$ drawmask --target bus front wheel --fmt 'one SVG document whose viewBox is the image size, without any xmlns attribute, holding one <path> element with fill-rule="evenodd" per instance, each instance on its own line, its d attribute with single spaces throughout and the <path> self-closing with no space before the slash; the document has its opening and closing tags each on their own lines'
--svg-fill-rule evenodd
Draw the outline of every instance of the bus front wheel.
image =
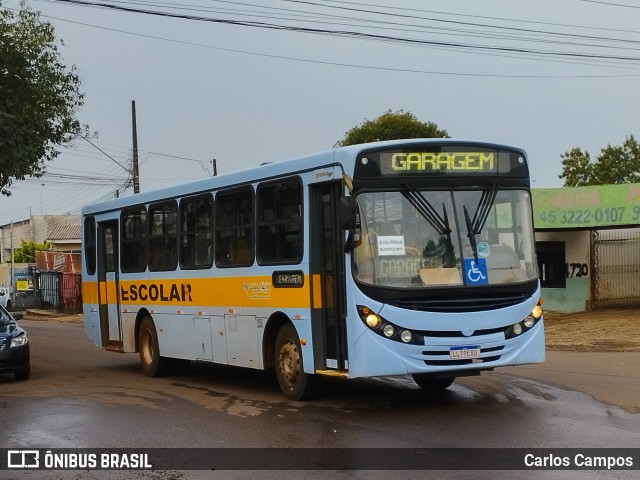
<svg viewBox="0 0 640 480">
<path fill-rule="evenodd" d="M 158 337 L 154 322 L 151 317 L 145 316 L 140 324 L 139 337 L 139 353 L 142 370 L 148 377 L 158 377 L 166 374 L 169 367 L 169 359 L 160 356 Z"/>
<path fill-rule="evenodd" d="M 438 392 L 442 391 L 446 389 L 454 383 L 455 377 L 451 377 L 435 378 L 427 374 L 413 374 L 412 376 L 417 385 L 421 387 L 424 390 L 434 392 Z"/>
<path fill-rule="evenodd" d="M 280 328 L 276 339 L 275 354 L 276 355 L 275 362 L 276 376 L 281 390 L 286 397 L 293 400 L 298 400 L 309 399 L 317 393 L 317 387 L 319 380 L 316 375 L 308 374 L 304 372 L 303 367 L 301 347 L 299 338 L 295 329 L 291 324 L 286 324 Z"/>
</svg>

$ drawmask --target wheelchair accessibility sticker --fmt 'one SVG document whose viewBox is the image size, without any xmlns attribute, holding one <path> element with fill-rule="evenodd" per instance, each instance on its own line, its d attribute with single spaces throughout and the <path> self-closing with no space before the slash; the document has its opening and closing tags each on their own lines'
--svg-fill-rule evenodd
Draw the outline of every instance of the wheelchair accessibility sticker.
<svg viewBox="0 0 640 480">
<path fill-rule="evenodd" d="M 476 259 L 474 258 L 464 258 L 464 268 L 466 279 L 466 285 L 486 285 L 489 283 L 487 273 L 486 258 L 480 258 Z"/>
</svg>

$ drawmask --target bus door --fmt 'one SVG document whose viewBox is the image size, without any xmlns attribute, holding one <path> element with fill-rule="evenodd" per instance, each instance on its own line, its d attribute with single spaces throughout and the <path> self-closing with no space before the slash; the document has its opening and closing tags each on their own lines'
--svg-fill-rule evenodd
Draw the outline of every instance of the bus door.
<svg viewBox="0 0 640 480">
<path fill-rule="evenodd" d="M 98 295 L 100 326 L 102 347 L 112 350 L 123 351 L 123 346 L 118 291 L 118 256 L 118 220 L 111 220 L 98 223 L 98 262 L 97 266 L 98 282 Z"/>
<path fill-rule="evenodd" d="M 339 200 L 342 190 L 342 182 L 330 182 L 310 186 L 310 267 L 312 298 L 312 329 L 314 349 L 314 360 L 316 371 L 327 371 L 345 372 L 348 368 L 346 333 L 346 320 L 344 267 L 344 249 L 343 234 L 339 226 Z"/>
</svg>

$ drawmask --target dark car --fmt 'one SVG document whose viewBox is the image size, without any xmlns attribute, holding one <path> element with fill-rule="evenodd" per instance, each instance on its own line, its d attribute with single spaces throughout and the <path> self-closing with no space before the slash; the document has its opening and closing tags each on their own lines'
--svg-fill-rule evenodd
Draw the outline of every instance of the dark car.
<svg viewBox="0 0 640 480">
<path fill-rule="evenodd" d="M 4 307 L 0 306 L 0 374 L 5 373 L 13 373 L 17 380 L 25 380 L 29 378 L 30 372 L 30 348 L 26 332 L 21 327 L 17 325 L 16 321 L 23 318 L 22 313 L 16 313 L 12 316 Z"/>
</svg>

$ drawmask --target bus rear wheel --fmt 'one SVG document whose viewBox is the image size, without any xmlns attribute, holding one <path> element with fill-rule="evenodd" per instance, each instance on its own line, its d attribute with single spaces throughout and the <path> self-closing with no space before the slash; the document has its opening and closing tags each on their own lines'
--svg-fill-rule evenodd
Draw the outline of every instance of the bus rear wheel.
<svg viewBox="0 0 640 480">
<path fill-rule="evenodd" d="M 308 399 L 316 395 L 319 378 L 315 375 L 305 373 L 303 369 L 303 362 L 300 341 L 294 327 L 290 324 L 286 324 L 280 328 L 276 339 L 275 354 L 275 364 L 276 376 L 281 390 L 286 397 L 293 400 L 299 400 Z"/>
<path fill-rule="evenodd" d="M 434 377 L 427 374 L 413 374 L 412 376 L 417 385 L 421 387 L 424 390 L 432 392 L 440 392 L 446 389 L 452 385 L 456 377 Z"/>
<path fill-rule="evenodd" d="M 139 353 L 142 370 L 148 377 L 157 377 L 165 375 L 168 372 L 170 364 L 169 359 L 160 356 L 158 337 L 154 322 L 150 316 L 145 316 L 142 320 L 139 331 Z"/>
</svg>

